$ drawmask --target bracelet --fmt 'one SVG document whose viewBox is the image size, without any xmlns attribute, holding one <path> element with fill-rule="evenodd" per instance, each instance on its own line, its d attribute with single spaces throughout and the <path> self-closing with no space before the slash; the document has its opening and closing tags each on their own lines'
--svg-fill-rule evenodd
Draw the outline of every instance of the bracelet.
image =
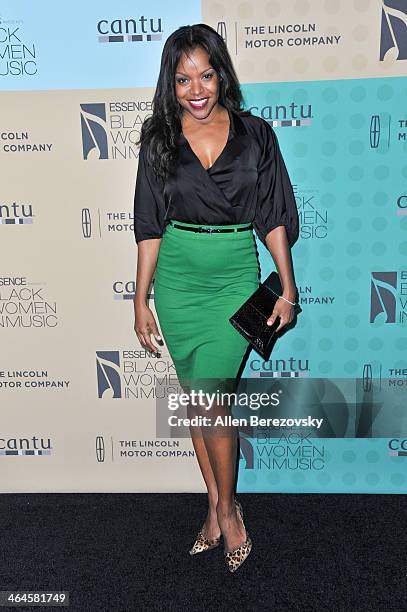
<svg viewBox="0 0 407 612">
<path fill-rule="evenodd" d="M 284 300 L 290 304 L 294 306 L 297 304 L 294 302 L 289 301 L 289 300 L 282 296 L 279 296 L 280 298 Z"/>
</svg>

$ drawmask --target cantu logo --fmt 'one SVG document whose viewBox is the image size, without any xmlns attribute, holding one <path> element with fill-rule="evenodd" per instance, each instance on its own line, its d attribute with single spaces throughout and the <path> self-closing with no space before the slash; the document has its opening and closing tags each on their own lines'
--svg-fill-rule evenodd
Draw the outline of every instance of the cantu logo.
<svg viewBox="0 0 407 612">
<path fill-rule="evenodd" d="M 275 360 L 271 359 L 266 361 L 259 359 L 256 355 L 249 362 L 249 370 L 253 373 L 252 377 L 269 378 L 288 378 L 305 377 L 309 376 L 310 369 L 310 363 L 309 359 L 305 359 L 290 357 L 285 359 L 281 358 Z"/>
<path fill-rule="evenodd" d="M 120 301 L 132 300 L 134 298 L 136 287 L 135 280 L 124 281 L 118 280 L 113 282 L 113 287 L 112 285 L 113 293 L 113 299 Z M 147 296 L 149 300 L 150 299 L 154 299 L 154 292 L 148 292 Z M 154 277 L 152 280 L 152 286 L 154 286 Z"/>
<path fill-rule="evenodd" d="M 38 456 L 51 455 L 53 448 L 51 441 L 51 438 L 44 438 L 33 435 L 32 437 L 0 438 L 0 456 Z"/>
<path fill-rule="evenodd" d="M 248 108 L 252 113 L 259 116 L 268 122 L 273 127 L 293 127 L 310 126 L 314 117 L 312 106 L 311 104 L 297 104 L 293 102 L 289 104 L 279 104 L 275 106 L 267 105 L 262 106 L 254 105 Z"/>
<path fill-rule="evenodd" d="M 407 215 L 407 195 L 403 194 L 404 195 L 400 195 L 397 199 L 397 216 L 402 216 Z"/>
<path fill-rule="evenodd" d="M 33 223 L 33 214 L 32 205 L 28 204 L 18 204 L 14 202 L 10 204 L 0 204 L 0 225 L 24 225 Z"/>
<path fill-rule="evenodd" d="M 114 300 L 130 300 L 134 298 L 135 292 L 135 281 L 113 281 L 113 294 Z"/>
<path fill-rule="evenodd" d="M 389 450 L 389 455 L 392 456 L 407 457 L 407 439 L 394 438 L 389 440 L 388 446 Z"/>
<path fill-rule="evenodd" d="M 161 18 L 147 18 L 142 16 L 136 19 L 132 18 L 108 20 L 109 19 L 102 19 L 97 23 L 98 41 L 100 43 L 140 42 L 162 41 L 162 22 Z"/>
</svg>

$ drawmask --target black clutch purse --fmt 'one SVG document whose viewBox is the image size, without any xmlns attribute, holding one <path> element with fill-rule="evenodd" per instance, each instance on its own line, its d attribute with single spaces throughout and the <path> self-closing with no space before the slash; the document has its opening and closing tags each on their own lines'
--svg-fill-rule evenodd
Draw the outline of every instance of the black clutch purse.
<svg viewBox="0 0 407 612">
<path fill-rule="evenodd" d="M 277 317 L 273 324 L 269 326 L 266 322 L 272 313 L 275 303 L 282 293 L 282 288 L 279 276 L 276 272 L 272 272 L 258 288 L 229 319 L 230 322 L 241 334 L 245 338 L 261 357 L 268 360 L 273 346 L 277 338 L 289 326 L 285 326 L 277 335 L 275 331 L 279 324 L 280 319 Z M 296 303 L 294 307 L 294 319 L 290 325 L 291 326 L 295 321 L 297 314 L 302 311 L 301 307 Z M 296 292 L 295 303 L 298 302 L 298 289 Z"/>
</svg>

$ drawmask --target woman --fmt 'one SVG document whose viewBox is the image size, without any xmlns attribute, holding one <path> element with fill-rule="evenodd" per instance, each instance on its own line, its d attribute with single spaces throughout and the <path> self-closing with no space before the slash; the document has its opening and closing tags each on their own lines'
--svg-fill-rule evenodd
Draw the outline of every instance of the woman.
<svg viewBox="0 0 407 612">
<path fill-rule="evenodd" d="M 252 227 L 274 259 L 283 287 L 283 293 L 270 314 L 269 325 L 280 316 L 279 330 L 292 321 L 295 292 L 290 249 L 298 237 L 298 216 L 293 191 L 274 131 L 266 121 L 241 110 L 242 98 L 239 84 L 223 39 L 209 26 L 200 24 L 180 28 L 170 35 L 164 46 L 158 80 L 153 102 L 153 114 L 143 123 L 134 202 L 134 228 L 138 251 L 136 291 L 134 301 L 136 334 L 143 347 L 154 352 L 160 351 L 150 335 L 163 344 L 153 313 L 147 305 L 149 287 L 154 275 L 155 307 L 164 339 L 175 366 L 178 378 L 184 389 L 194 389 L 198 380 L 213 381 L 218 389 L 224 381 L 236 380 L 248 344 L 227 320 L 259 285 L 259 265 Z M 229 571 L 235 571 L 249 555 L 252 544 L 244 525 L 241 504 L 234 498 L 237 445 L 236 428 L 225 428 L 220 435 L 209 435 L 205 428 L 191 428 L 191 436 L 208 493 L 208 511 L 206 520 L 190 552 L 194 554 L 215 548 L 224 537 L 224 557 Z M 228 408 L 218 404 L 218 413 Z"/>
</svg>

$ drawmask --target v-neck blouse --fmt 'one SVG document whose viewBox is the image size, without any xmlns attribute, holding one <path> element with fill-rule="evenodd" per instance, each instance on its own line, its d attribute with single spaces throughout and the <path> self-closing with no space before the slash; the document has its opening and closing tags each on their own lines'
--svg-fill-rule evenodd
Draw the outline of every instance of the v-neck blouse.
<svg viewBox="0 0 407 612">
<path fill-rule="evenodd" d="M 267 234 L 277 226 L 285 226 L 290 247 L 297 241 L 299 234 L 299 218 L 292 186 L 279 146 L 275 131 L 265 120 L 248 112 L 240 113 L 229 109 L 230 125 L 228 139 L 224 148 L 211 167 L 206 170 L 193 151 L 184 135 L 180 134 L 178 144 L 178 157 L 174 174 L 165 180 L 155 174 L 147 161 L 145 145 L 140 146 L 134 198 L 134 232 L 136 243 L 148 238 L 161 238 L 166 225 L 171 219 L 190 223 L 206 225 L 219 225 L 251 223 L 258 237 L 264 245 Z"/>
<path fill-rule="evenodd" d="M 225 151 L 232 136 L 232 122 L 233 120 L 231 116 L 231 112 L 227 109 L 228 117 L 229 117 L 228 134 L 227 140 L 224 147 L 221 152 L 213 163 L 209 168 L 205 168 L 199 158 L 195 153 L 192 148 L 189 142 L 186 138 L 182 132 L 179 139 L 179 143 L 186 146 L 191 152 L 196 159 L 206 172 L 209 172 L 223 155 Z"/>
</svg>

